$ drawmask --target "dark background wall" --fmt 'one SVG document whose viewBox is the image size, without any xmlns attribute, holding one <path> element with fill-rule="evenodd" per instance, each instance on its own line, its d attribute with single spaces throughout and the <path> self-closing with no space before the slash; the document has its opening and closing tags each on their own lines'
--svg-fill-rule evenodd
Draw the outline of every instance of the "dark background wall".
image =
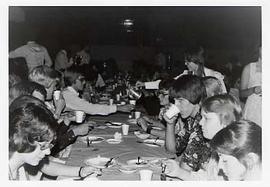
<svg viewBox="0 0 270 187">
<path fill-rule="evenodd" d="M 138 59 L 143 59 L 151 63 L 157 50 L 161 50 L 165 53 L 170 53 L 175 61 L 182 62 L 182 52 L 187 43 L 201 43 L 207 50 L 209 64 L 224 63 L 228 60 L 231 55 L 237 55 L 242 63 L 247 63 L 254 46 L 261 42 L 261 7 L 251 7 L 9 7 L 9 49 L 12 50 L 24 44 L 29 40 L 33 39 L 46 46 L 53 59 L 58 50 L 68 45 L 89 43 L 92 47 L 91 52 L 92 58 L 100 60 L 106 59 L 111 57 L 115 58 L 121 68 L 129 68 L 132 61 Z M 127 32 L 127 29 L 121 24 L 123 20 L 128 18 L 134 20 L 134 26 L 131 27 L 132 32 Z"/>
</svg>

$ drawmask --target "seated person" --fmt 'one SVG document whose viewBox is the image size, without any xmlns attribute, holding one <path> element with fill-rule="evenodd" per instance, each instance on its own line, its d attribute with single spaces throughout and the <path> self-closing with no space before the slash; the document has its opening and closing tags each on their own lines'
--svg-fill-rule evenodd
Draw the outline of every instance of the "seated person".
<svg viewBox="0 0 270 187">
<path fill-rule="evenodd" d="M 45 66 L 40 66 L 36 67 L 31 71 L 30 72 L 28 77 L 30 81 L 36 82 L 36 83 L 40 84 L 45 87 L 47 94 L 45 99 L 47 107 L 53 112 L 55 118 L 58 119 L 59 119 L 62 112 L 65 106 L 65 101 L 61 93 L 59 100 L 53 100 L 53 93 L 56 89 L 57 85 L 58 85 L 61 78 L 61 74 L 60 74 L 55 70 L 49 67 L 44 65 Z"/>
<path fill-rule="evenodd" d="M 71 68 L 73 69 L 68 69 L 65 73 L 64 79 L 67 86 L 63 91 L 63 96 L 66 102 L 66 110 L 79 110 L 83 111 L 88 114 L 95 115 L 106 115 L 117 112 L 118 111 L 125 112 L 129 112 L 133 109 L 134 105 L 125 105 L 121 106 L 113 105 L 109 105 L 93 104 L 79 97 L 79 91 L 82 91 L 85 85 L 85 78 L 79 70 L 75 68 Z"/>
<path fill-rule="evenodd" d="M 169 101 L 169 89 L 172 85 L 174 81 L 173 79 L 168 79 L 166 80 L 162 80 L 160 84 L 160 89 L 156 92 L 158 92 L 159 103 L 162 108 L 161 107 L 160 112 L 158 118 L 159 119 L 155 119 L 145 116 L 142 117 L 137 120 L 137 123 L 141 126 L 144 131 L 155 136 L 165 139 L 165 133 L 166 123 L 164 123 L 163 118 L 164 117 L 162 117 L 166 107 L 169 107 L 170 102 Z M 161 130 L 152 128 L 155 126 L 161 128 L 163 129 Z"/>
<path fill-rule="evenodd" d="M 199 123 L 202 127 L 203 135 L 205 138 L 210 140 L 214 137 L 216 133 L 230 124 L 235 121 L 240 120 L 242 113 L 241 107 L 237 100 L 231 96 L 227 94 L 223 95 L 218 95 L 208 98 L 202 103 L 201 110 L 201 114 L 202 118 Z M 218 173 L 217 164 L 214 159 L 210 159 L 204 163 L 204 167 L 198 171 L 194 172 L 188 171 L 180 167 L 177 162 L 173 160 L 169 160 L 166 162 L 167 166 L 166 173 L 171 176 L 175 176 L 184 180 L 222 180 L 221 175 L 219 178 Z"/>
<path fill-rule="evenodd" d="M 53 162 L 46 159 L 48 154 L 50 156 L 50 150 L 53 146 L 56 135 L 57 128 L 57 123 L 52 114 L 44 105 L 38 105 L 31 103 L 25 103 L 12 111 L 11 111 L 9 115 L 10 122 L 9 123 L 9 180 L 31 180 L 25 168 L 28 165 L 34 166 L 30 168 L 32 168 L 40 170 L 44 173 L 49 175 L 56 176 L 60 175 L 73 177 L 78 176 L 85 176 L 90 173 L 94 172 L 98 172 L 98 170 L 94 168 L 89 166 L 85 167 L 69 166 L 62 164 Z"/>
<path fill-rule="evenodd" d="M 56 123 L 57 127 L 57 138 L 54 147 L 52 148 L 51 155 L 55 156 L 56 154 L 67 146 L 74 142 L 76 140 L 77 136 L 82 136 L 88 134 L 89 130 L 91 130 L 93 125 L 92 122 L 84 123 L 80 125 L 77 125 L 71 128 L 69 125 L 70 125 L 71 119 L 65 119 L 64 121 L 60 123 Z M 9 111 L 10 112 L 14 111 L 17 108 L 25 104 L 26 103 L 33 103 L 37 105 L 43 105 L 47 107 L 42 101 L 31 96 L 27 95 L 24 95 L 17 98 L 10 104 Z"/>
<path fill-rule="evenodd" d="M 13 100 L 22 95 L 31 95 L 41 100 L 41 101 L 45 101 L 46 95 L 47 94 L 45 89 L 44 86 L 41 85 L 35 82 L 27 81 L 21 81 L 9 89 L 9 104 L 11 104 Z"/>
<path fill-rule="evenodd" d="M 180 124 L 180 132 L 175 136 L 175 128 L 178 117 L 178 115 L 173 116 L 170 120 L 165 114 L 163 117 L 167 123 L 166 132 L 166 138 L 165 145 L 167 150 L 180 156 L 181 154 L 181 159 L 180 166 L 188 170 L 196 171 L 202 168 L 202 164 L 207 161 L 211 154 L 210 148 L 209 147 L 203 136 L 201 127 L 198 122 L 201 120 L 200 107 L 201 102 L 203 101 L 206 95 L 205 87 L 202 82 L 200 77 L 193 75 L 183 75 L 175 81 L 173 85 L 169 91 L 169 96 L 173 98 L 175 105 L 179 110 L 180 115 L 184 122 Z"/>
<path fill-rule="evenodd" d="M 210 96 L 218 95 L 223 93 L 223 89 L 222 85 L 219 80 L 215 77 L 209 76 L 205 76 L 207 77 L 202 77 L 202 81 L 206 89 L 207 98 L 208 97 L 212 97 Z"/>
<path fill-rule="evenodd" d="M 220 131 L 215 135 L 211 141 L 211 147 L 218 153 L 219 159 L 218 165 L 220 170 L 221 168 L 229 180 L 238 181 L 261 180 L 262 160 L 262 131 L 261 127 L 253 122 L 246 120 L 239 120 L 241 121 L 234 122 Z"/>
</svg>

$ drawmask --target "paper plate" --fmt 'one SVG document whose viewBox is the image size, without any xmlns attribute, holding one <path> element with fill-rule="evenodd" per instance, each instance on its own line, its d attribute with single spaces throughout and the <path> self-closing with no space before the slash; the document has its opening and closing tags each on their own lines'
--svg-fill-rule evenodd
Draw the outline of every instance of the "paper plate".
<svg viewBox="0 0 270 187">
<path fill-rule="evenodd" d="M 91 143 L 95 144 L 96 143 L 100 143 L 104 141 L 104 138 L 103 137 L 95 136 L 84 136 L 85 137 L 81 137 L 82 141 L 85 143 L 87 143 L 87 137 L 88 137 L 89 141 L 91 141 Z"/>
<path fill-rule="evenodd" d="M 121 140 L 113 139 L 107 139 L 106 142 L 110 144 L 117 144 L 121 143 Z"/>
<path fill-rule="evenodd" d="M 130 166 L 131 166 L 135 167 L 133 166 L 139 167 L 143 167 L 147 165 L 148 163 L 148 162 L 142 159 L 139 160 L 139 164 L 138 161 L 138 159 L 133 159 L 128 161 L 127 160 L 127 164 Z"/>
<path fill-rule="evenodd" d="M 164 146 L 165 142 L 164 140 L 149 139 L 145 139 L 147 140 L 144 140 L 144 144 L 149 146 L 154 147 Z"/>
<path fill-rule="evenodd" d="M 85 160 L 84 163 L 87 165 L 98 168 L 102 169 L 105 168 L 106 163 L 110 160 L 110 158 L 104 157 L 96 157 L 94 158 L 90 158 Z M 109 166 L 109 167 L 115 164 L 116 163 L 115 160 L 112 160 L 112 161 Z"/>
<path fill-rule="evenodd" d="M 111 128 L 121 128 L 122 127 L 122 123 L 118 122 L 113 122 L 109 123 L 106 123 L 104 124 Z"/>
<path fill-rule="evenodd" d="M 148 138 L 148 137 L 151 135 L 146 133 L 142 133 L 139 131 L 135 131 L 134 133 L 136 137 L 137 137 L 144 140 Z"/>
<path fill-rule="evenodd" d="M 119 170 L 124 173 L 129 174 L 131 174 L 137 171 L 137 167 L 135 166 L 125 165 L 121 165 L 123 166 L 120 166 Z"/>
</svg>

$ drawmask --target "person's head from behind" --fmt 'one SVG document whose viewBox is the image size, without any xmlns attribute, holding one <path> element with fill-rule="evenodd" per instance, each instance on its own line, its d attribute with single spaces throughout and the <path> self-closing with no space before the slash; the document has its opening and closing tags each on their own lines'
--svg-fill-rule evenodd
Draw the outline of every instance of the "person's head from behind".
<svg viewBox="0 0 270 187">
<path fill-rule="evenodd" d="M 196 106 L 196 105 L 200 105 L 203 99 L 205 98 L 206 94 L 205 88 L 200 78 L 200 77 L 193 75 L 183 75 L 175 81 L 173 85 L 170 89 L 169 92 L 169 96 L 174 99 L 175 104 L 178 108 L 180 112 L 182 118 L 186 118 L 190 116 L 193 112 Z"/>
<path fill-rule="evenodd" d="M 175 80 L 173 79 L 164 79 L 166 80 L 162 80 L 159 84 L 158 97 L 160 101 L 160 104 L 161 106 L 165 106 L 169 104 L 170 103 L 169 98 L 169 90 L 170 88 L 173 84 Z"/>
<path fill-rule="evenodd" d="M 30 98 L 28 102 L 27 102 L 22 105 L 17 105 L 18 107 L 14 108 L 9 114 L 9 120 L 10 118 L 9 127 L 9 150 L 11 158 L 15 154 L 21 160 L 25 163 L 35 166 L 39 164 L 39 163 L 45 156 L 50 154 L 50 150 L 53 146 L 53 140 L 55 140 L 56 131 L 57 123 L 53 117 L 52 113 L 43 105 L 41 101 L 32 97 L 32 99 L 36 101 L 32 102 Z M 21 98 L 17 98 L 18 103 L 20 99 Z M 16 102 L 16 100 L 13 101 Z"/>
<path fill-rule="evenodd" d="M 35 82 L 29 81 L 23 81 L 16 84 L 12 87 L 10 88 L 9 93 L 9 103 L 10 105 L 12 101 L 18 97 L 22 95 L 31 95 L 43 101 L 45 101 L 46 95 L 47 95 L 46 90 L 43 86 Z"/>
<path fill-rule="evenodd" d="M 240 120 L 242 116 L 242 112 L 241 107 L 237 100 L 233 97 L 228 94 L 223 94 L 225 95 L 218 95 L 208 98 L 202 103 L 201 110 L 202 120 L 201 118 L 200 124 L 202 127 L 203 134 L 205 138 L 210 139 L 212 139 L 215 134 L 222 129 L 234 121 Z"/>
<path fill-rule="evenodd" d="M 66 86 L 70 86 L 76 90 L 77 91 L 82 91 L 84 87 L 86 82 L 85 77 L 78 68 L 74 67 L 72 68 L 67 69 L 64 73 L 64 79 Z"/>
<path fill-rule="evenodd" d="M 259 180 L 261 170 L 262 150 L 261 127 L 253 122 L 246 120 L 239 120 L 241 121 L 234 122 L 223 129 L 216 134 L 211 141 L 211 147 L 218 153 L 219 157 L 219 169 L 222 169 L 224 174 L 228 177 L 229 180 Z"/>
<path fill-rule="evenodd" d="M 30 81 L 32 81 L 40 84 L 45 87 L 45 88 L 47 92 L 46 100 L 52 100 L 53 96 L 53 92 L 55 91 L 58 84 L 61 78 L 58 76 L 60 76 L 58 72 L 55 70 L 47 66 L 43 65 L 44 66 L 40 66 L 36 67 L 30 72 L 28 77 Z"/>
<path fill-rule="evenodd" d="M 218 95 L 223 93 L 222 85 L 218 79 L 214 77 L 210 76 L 205 76 L 207 77 L 202 77 L 202 81 L 206 89 L 207 97 L 212 97 L 210 96 Z"/>
</svg>

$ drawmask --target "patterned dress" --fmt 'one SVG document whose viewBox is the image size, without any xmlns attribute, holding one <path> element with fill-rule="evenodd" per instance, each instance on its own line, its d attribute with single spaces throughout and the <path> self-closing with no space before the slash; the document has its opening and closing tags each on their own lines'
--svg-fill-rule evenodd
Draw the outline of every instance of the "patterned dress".
<svg viewBox="0 0 270 187">
<path fill-rule="evenodd" d="M 175 153 L 179 156 L 182 155 L 182 162 L 186 164 L 191 167 L 193 171 L 197 171 L 202 168 L 202 164 L 208 161 L 210 157 L 212 152 L 210 148 L 209 144 L 205 138 L 203 136 L 202 130 L 200 125 L 198 124 L 202 117 L 198 111 L 194 118 L 192 117 L 187 118 L 184 122 L 184 127 L 185 133 L 180 135 L 176 135 L 176 147 L 177 153 Z"/>
</svg>

